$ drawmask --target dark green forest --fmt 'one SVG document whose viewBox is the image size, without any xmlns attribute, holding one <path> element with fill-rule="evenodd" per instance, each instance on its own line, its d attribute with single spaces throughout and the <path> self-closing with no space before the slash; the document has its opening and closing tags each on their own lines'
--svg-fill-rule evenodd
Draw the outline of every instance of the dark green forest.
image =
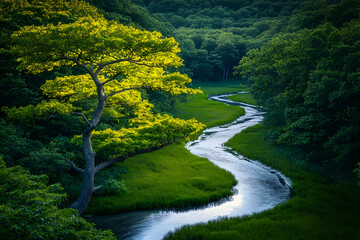
<svg viewBox="0 0 360 240">
<path fill-rule="evenodd" d="M 103 16 L 108 20 L 143 30 L 161 32 L 163 37 L 174 38 L 182 51 L 178 54 L 185 62 L 178 70 L 193 79 L 193 85 L 213 83 L 222 86 L 231 80 L 248 87 L 257 104 L 263 106 L 266 111 L 264 124 L 272 130 L 267 131 L 265 139 L 269 144 L 298 150 L 309 165 L 314 165 L 319 172 L 336 181 L 358 186 L 360 174 L 360 0 L 320 0 L 314 1 L 292 0 L 88 0 L 0 0 L 0 24 L 1 28 L 0 49 L 0 192 L 0 235 L 13 239 L 114 239 L 111 232 L 98 230 L 79 216 L 74 217 L 75 211 L 68 208 L 77 197 L 81 188 L 82 180 L 69 161 L 84 169 L 83 148 L 71 139 L 83 131 L 85 125 L 77 115 L 52 115 L 46 118 L 33 116 L 14 117 L 9 109 L 31 105 L 35 106 L 48 98 L 40 88 L 47 80 L 53 80 L 59 77 L 85 74 L 83 69 L 63 66 L 33 75 L 24 70 L 19 71 L 19 53 L 14 51 L 15 39 L 11 36 L 25 26 L 75 23 L 79 18 Z M 176 105 L 187 100 L 185 95 L 174 96 L 167 91 L 150 89 L 140 89 L 141 97 L 154 105 L 153 110 L 156 114 L 177 115 Z M 125 168 L 107 168 L 96 175 L 95 184 L 104 186 L 96 195 L 101 196 L 115 195 L 128 191 L 122 179 L 127 172 Z M 135 114 L 131 107 L 127 106 L 117 112 L 123 116 L 115 121 L 110 114 L 104 114 L 96 130 L 127 128 L 131 125 L 130 120 Z M 80 103 L 84 109 L 91 110 L 94 106 L 88 98 Z M 97 157 L 101 161 L 105 161 L 106 155 L 99 153 Z"/>
<path fill-rule="evenodd" d="M 179 41 L 182 51 L 181 55 L 185 62 L 185 67 L 184 71 L 197 80 L 204 81 L 224 81 L 233 77 L 233 68 L 242 57 L 251 49 L 258 48 L 268 41 L 272 36 L 280 31 L 282 22 L 286 21 L 286 16 L 290 16 L 292 11 L 298 7 L 301 1 L 134 1 L 134 2 L 146 7 L 152 14 L 166 19 L 173 27 L 173 33 L 177 41 Z"/>
<path fill-rule="evenodd" d="M 359 132 L 360 120 L 358 99 L 360 95 L 359 61 L 360 27 L 359 17 L 360 1 L 343 1 L 339 4 L 327 6 L 324 2 L 308 3 L 298 10 L 294 11 L 283 31 L 275 36 L 270 42 L 259 49 L 252 50 L 241 60 L 237 70 L 240 75 L 250 81 L 252 85 L 252 93 L 256 100 L 268 109 L 265 119 L 265 123 L 278 128 L 274 131 L 269 133 L 269 139 L 279 144 L 298 147 L 304 150 L 307 154 L 309 161 L 321 163 L 323 167 L 335 175 L 350 175 L 359 160 L 360 146 Z"/>
</svg>

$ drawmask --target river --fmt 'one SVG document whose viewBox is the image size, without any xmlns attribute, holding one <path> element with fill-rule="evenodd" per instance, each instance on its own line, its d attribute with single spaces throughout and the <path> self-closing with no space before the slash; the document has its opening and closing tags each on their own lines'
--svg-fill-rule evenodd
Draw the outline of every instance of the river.
<svg viewBox="0 0 360 240">
<path fill-rule="evenodd" d="M 203 133 L 198 139 L 187 143 L 186 148 L 192 153 L 201 157 L 205 157 L 218 166 L 232 173 L 236 179 L 237 183 L 233 190 L 234 194 L 230 197 L 208 205 L 198 208 L 193 208 L 181 211 L 163 211 L 159 210 L 145 211 L 140 211 L 92 217 L 90 221 L 95 222 L 100 228 L 109 228 L 113 230 L 118 239 L 137 240 L 160 240 L 167 233 L 187 224 L 193 224 L 216 219 L 223 217 L 232 217 L 250 214 L 272 208 L 278 204 L 285 202 L 290 198 L 291 186 L 291 181 L 281 173 L 266 166 L 256 161 L 248 159 L 243 156 L 229 150 L 224 145 L 228 140 L 248 127 L 253 126 L 261 122 L 263 118 L 263 113 L 260 107 L 232 101 L 227 98 L 230 94 L 209 97 L 211 100 L 223 102 L 227 104 L 237 105 L 245 109 L 245 115 L 240 117 L 231 123 L 207 129 Z"/>
</svg>

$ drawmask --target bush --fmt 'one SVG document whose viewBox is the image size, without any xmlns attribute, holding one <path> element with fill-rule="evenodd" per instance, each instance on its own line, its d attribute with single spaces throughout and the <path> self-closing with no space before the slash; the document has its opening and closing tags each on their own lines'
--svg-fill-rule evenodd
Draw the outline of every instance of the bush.
<svg viewBox="0 0 360 240">
<path fill-rule="evenodd" d="M 59 184 L 47 185 L 47 177 L 44 175 L 39 176 L 33 175 L 19 166 L 7 168 L 4 162 L 0 156 L 0 235 L 2 239 L 21 239 L 25 240 L 30 239 L 80 239 L 84 240 L 89 239 L 115 239 L 112 232 L 108 231 L 97 230 L 94 224 L 89 223 L 77 215 L 77 211 L 73 209 L 61 209 L 57 206 L 66 198 L 66 194 L 62 193 L 62 188 Z"/>
<path fill-rule="evenodd" d="M 117 180 L 113 178 L 110 178 L 105 182 L 103 186 L 102 191 L 103 194 L 112 195 L 119 195 L 127 192 L 127 189 L 125 184 L 123 180 Z"/>
</svg>

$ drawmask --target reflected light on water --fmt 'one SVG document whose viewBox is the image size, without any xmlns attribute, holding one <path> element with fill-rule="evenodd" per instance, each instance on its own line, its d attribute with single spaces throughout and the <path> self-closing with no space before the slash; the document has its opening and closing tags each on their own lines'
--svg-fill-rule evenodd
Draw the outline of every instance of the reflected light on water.
<svg viewBox="0 0 360 240">
<path fill-rule="evenodd" d="M 236 195 L 232 200 L 221 205 L 215 206 L 200 210 L 191 210 L 187 212 L 183 212 L 177 213 L 171 211 L 169 212 L 161 212 L 157 214 L 152 214 L 143 222 L 139 224 L 142 225 L 141 233 L 127 239 L 141 239 L 145 240 L 149 239 L 161 239 L 161 236 L 164 236 L 168 231 L 173 231 L 182 226 L 186 221 L 186 224 L 193 224 L 202 222 L 206 222 L 215 218 L 219 218 L 229 216 L 235 210 L 233 209 L 242 205 L 242 195 Z M 144 224 L 151 222 L 152 224 L 144 227 Z"/>
</svg>

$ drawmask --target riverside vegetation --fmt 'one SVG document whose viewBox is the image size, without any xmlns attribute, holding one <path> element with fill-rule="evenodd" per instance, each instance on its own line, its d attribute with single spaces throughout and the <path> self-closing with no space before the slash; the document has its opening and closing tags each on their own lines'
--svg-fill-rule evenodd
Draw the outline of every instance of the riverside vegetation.
<svg viewBox="0 0 360 240">
<path fill-rule="evenodd" d="M 228 239 L 272 239 L 276 240 L 299 239 L 337 239 L 356 240 L 360 235 L 360 221 L 358 217 L 360 213 L 360 191 L 358 187 L 340 183 L 328 179 L 313 169 L 313 165 L 304 161 L 304 156 L 300 154 L 297 149 L 291 149 L 271 143 L 267 139 L 267 134 L 270 128 L 260 124 L 245 130 L 228 141 L 226 145 L 243 155 L 251 159 L 255 159 L 271 167 L 279 170 L 292 180 L 293 196 L 288 202 L 277 206 L 273 209 L 252 215 L 235 218 L 227 218 L 206 223 L 183 227 L 174 233 L 169 233 L 165 239 L 180 239 L 184 240 L 199 239 L 215 240 Z"/>
</svg>

